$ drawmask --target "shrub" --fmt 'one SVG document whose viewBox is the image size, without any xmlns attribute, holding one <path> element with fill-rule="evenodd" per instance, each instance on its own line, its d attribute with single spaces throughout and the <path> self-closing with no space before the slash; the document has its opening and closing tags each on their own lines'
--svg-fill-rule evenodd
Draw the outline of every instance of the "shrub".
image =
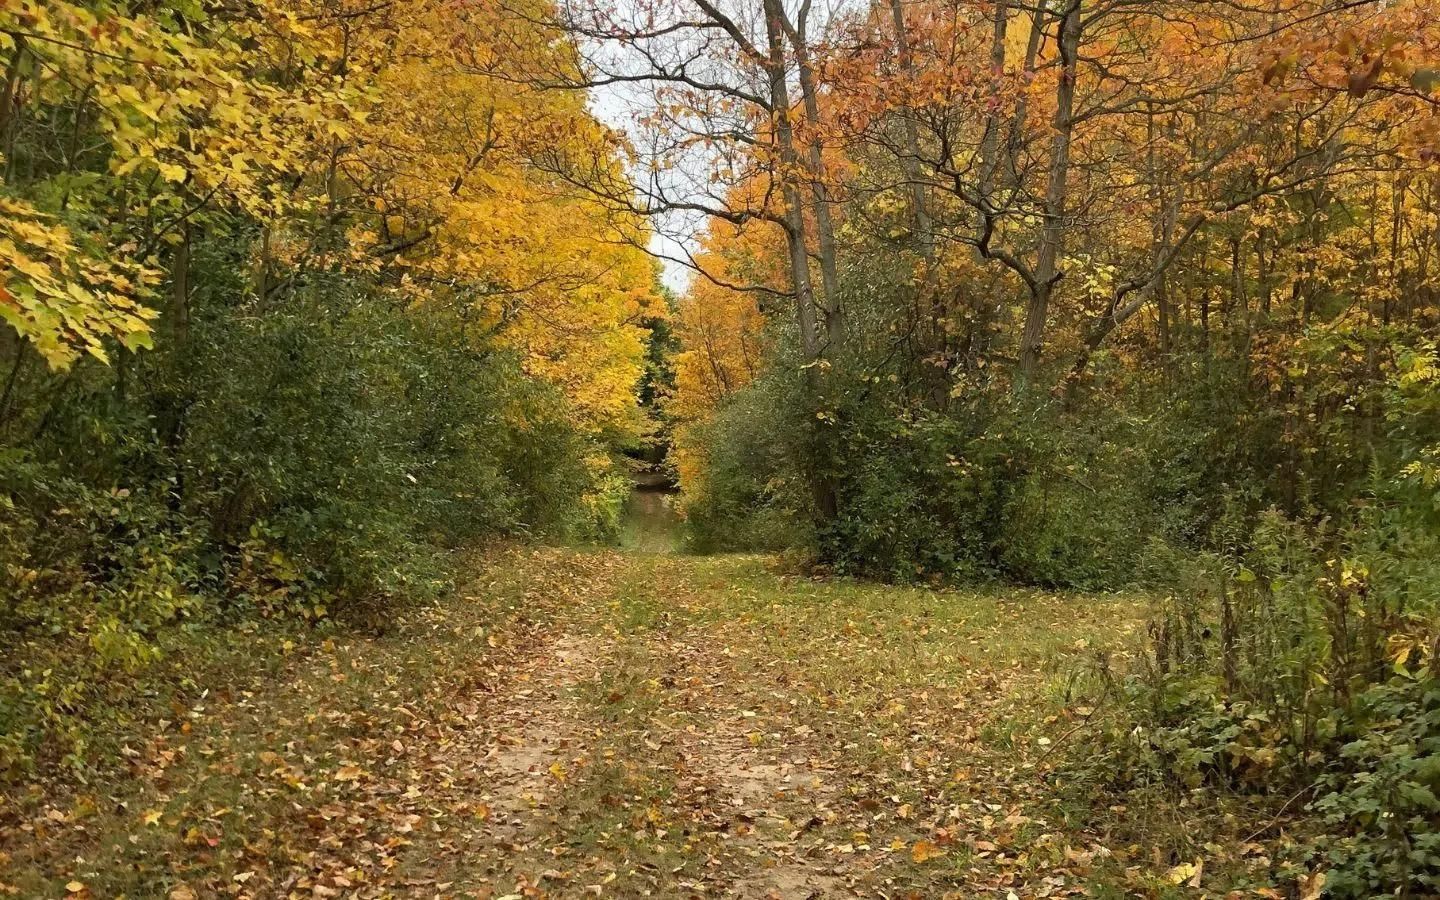
<svg viewBox="0 0 1440 900">
<path fill-rule="evenodd" d="M 1372 494 L 1347 527 L 1293 521 L 1272 511 L 1261 517 L 1249 539 L 1233 553 L 1195 554 L 1160 546 L 1149 550 L 1147 568 L 1167 571 L 1168 588 L 1152 616 L 1150 655 L 1118 684 L 1119 714 L 1076 755 L 1076 772 L 1112 787 L 1195 789 L 1309 799 L 1312 840 L 1309 851 L 1328 871 L 1327 890 L 1336 897 L 1429 896 L 1440 882 L 1440 800 L 1440 685 L 1434 669 L 1440 636 L 1433 579 L 1438 540 L 1428 505 L 1407 500 L 1403 486 L 1391 485 Z"/>
<path fill-rule="evenodd" d="M 232 288 L 222 253 L 206 282 L 186 337 L 108 369 L 92 364 L 25 382 L 5 426 L 24 441 L 0 452 L 0 640 L 23 649 L 0 660 L 0 770 L 59 760 L 84 763 L 101 702 L 116 677 L 138 675 L 160 660 L 168 633 L 189 624 L 221 627 L 249 617 L 283 617 L 313 622 L 341 615 L 381 624 L 398 608 L 448 587 L 450 548 L 502 533 L 597 537 L 614 531 L 624 493 L 603 437 L 578 430 L 560 393 L 527 377 L 513 353 L 474 341 L 446 311 L 394 309 L 354 282 L 321 278 L 268 310 Z"/>
<path fill-rule="evenodd" d="M 775 376 L 753 383 L 716 410 L 712 419 L 683 427 L 677 437 L 678 453 L 702 462 L 687 482 L 680 502 L 691 548 L 700 552 L 723 550 L 778 550 L 812 545 L 812 520 L 804 465 L 803 418 L 791 407 L 782 378 Z"/>
<path fill-rule="evenodd" d="M 1320 796 L 1311 806 L 1340 837 L 1323 854 L 1333 869 L 1326 886 L 1335 897 L 1369 897 L 1378 895 L 1433 896 L 1440 893 L 1440 680 L 1433 675 L 1433 660 L 1416 671 L 1402 669 L 1389 683 L 1372 688 L 1359 697 L 1351 712 L 1334 770 L 1317 781 Z"/>
</svg>

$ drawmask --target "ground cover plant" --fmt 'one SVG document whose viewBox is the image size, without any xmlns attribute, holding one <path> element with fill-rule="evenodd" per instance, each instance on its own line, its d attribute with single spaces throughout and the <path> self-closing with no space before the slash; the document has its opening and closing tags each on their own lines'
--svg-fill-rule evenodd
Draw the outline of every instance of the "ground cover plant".
<svg viewBox="0 0 1440 900">
<path fill-rule="evenodd" d="M 14 896 L 343 896 L 1424 897 L 1440 895 L 1440 68 L 1440 27 L 1424 0 L 840 0 L 471 0 L 9 1 L 0 13 L 0 892 Z"/>
</svg>

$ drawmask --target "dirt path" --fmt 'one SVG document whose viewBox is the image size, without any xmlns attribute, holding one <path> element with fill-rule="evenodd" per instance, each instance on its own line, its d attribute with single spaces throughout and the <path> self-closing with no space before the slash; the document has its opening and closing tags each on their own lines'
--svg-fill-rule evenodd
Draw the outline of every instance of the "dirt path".
<svg viewBox="0 0 1440 900">
<path fill-rule="evenodd" d="M 1122 637 L 1134 609 L 1120 604 L 1077 611 L 1044 594 L 1001 598 L 837 585 L 775 574 L 771 560 L 626 554 L 618 557 L 621 576 L 599 604 L 567 609 L 562 634 L 536 650 L 460 754 L 481 758 L 491 817 L 473 840 L 468 862 L 425 880 L 482 896 L 705 896 L 751 898 L 1058 896 L 1081 893 L 1113 856 L 1098 836 L 1063 832 L 1042 759 L 1074 714 L 1040 695 L 1062 669 L 1083 665 L 1094 641 Z"/>
<path fill-rule="evenodd" d="M 0 819 L 0 882 L 18 895 L 332 897 L 720 897 L 765 898 L 1065 896 L 1134 865 L 1099 836 L 1068 827 L 1045 764 L 1049 745 L 1077 715 L 1047 691 L 1102 643 L 1123 643 L 1136 611 L 1124 601 L 1085 604 L 1039 594 L 964 594 L 825 583 L 779 573 L 771 559 L 541 549 L 496 558 L 466 596 L 430 610 L 388 637 L 336 639 L 239 689 L 208 698 L 136 748 L 129 779 L 95 789 L 37 791 Z"/>
</svg>

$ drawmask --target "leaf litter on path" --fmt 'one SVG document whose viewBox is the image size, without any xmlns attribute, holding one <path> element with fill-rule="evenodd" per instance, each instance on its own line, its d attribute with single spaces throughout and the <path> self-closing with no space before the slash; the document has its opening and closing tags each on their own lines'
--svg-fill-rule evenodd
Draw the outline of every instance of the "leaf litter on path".
<svg viewBox="0 0 1440 900">
<path fill-rule="evenodd" d="M 1111 851 L 1096 836 L 1066 831 L 1054 813 L 1052 792 L 1034 763 L 1045 746 L 1031 740 L 1030 706 L 1045 682 L 1043 667 L 1131 621 L 1134 612 L 1118 606 L 1085 613 L 1040 595 L 1018 599 L 837 584 L 773 573 L 761 557 L 700 558 L 557 549 L 514 550 L 486 560 L 472 587 L 383 639 L 340 638 L 218 702 L 213 696 L 185 734 L 173 727 L 138 744 L 133 781 L 106 785 L 93 817 L 67 831 L 43 818 L 64 804 L 31 803 L 35 815 L 18 826 L 3 821 L 0 882 L 81 887 L 96 896 L 377 897 L 889 897 L 1062 896 L 1080 893 Z"/>
</svg>

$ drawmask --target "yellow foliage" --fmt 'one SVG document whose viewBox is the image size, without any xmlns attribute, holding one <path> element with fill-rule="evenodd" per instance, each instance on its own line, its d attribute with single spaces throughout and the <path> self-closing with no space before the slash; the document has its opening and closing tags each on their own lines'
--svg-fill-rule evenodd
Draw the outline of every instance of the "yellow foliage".
<svg viewBox="0 0 1440 900">
<path fill-rule="evenodd" d="M 156 274 L 143 267 L 100 259 L 79 250 L 69 229 L 22 202 L 0 197 L 0 296 L 0 317 L 35 346 L 38 352 L 54 366 L 68 366 L 81 351 L 106 361 L 102 337 L 115 337 L 130 349 L 149 345 L 149 321 L 155 314 L 135 300 Z"/>
<path fill-rule="evenodd" d="M 89 200 L 118 205 L 117 215 L 171 223 L 138 239 L 128 228 L 88 222 L 84 232 L 17 197 L 0 205 L 0 239 L 5 250 L 0 314 L 55 367 L 67 366 L 82 352 L 106 359 L 101 338 L 114 337 L 130 348 L 144 345 L 153 313 L 142 305 L 155 278 L 152 254 L 174 236 L 173 228 L 207 203 L 224 202 L 252 214 L 273 213 L 288 203 L 275 182 L 279 173 L 301 172 L 323 145 L 314 123 L 329 121 L 331 134 L 339 130 L 346 106 L 344 87 L 324 78 L 278 87 L 255 76 L 255 52 L 245 41 L 266 34 L 292 15 L 264 2 L 255 6 L 253 16 L 224 30 L 196 29 L 203 39 L 166 26 L 155 16 L 126 16 L 60 0 L 12 0 L 0 6 L 0 51 L 10 62 L 10 79 L 26 78 L 23 100 L 34 105 L 82 106 L 95 112 L 95 128 L 109 146 L 109 174 L 123 186 L 114 193 L 103 179 L 91 186 Z"/>
<path fill-rule="evenodd" d="M 372 105 L 356 131 L 355 147 L 336 166 L 350 188 L 364 194 L 375 214 L 366 229 L 351 234 L 362 246 L 361 255 L 378 259 L 404 298 L 415 304 L 446 304 L 460 308 L 479 336 L 493 337 L 522 354 L 528 372 L 561 388 L 572 403 L 579 425 L 589 429 L 634 429 L 634 386 L 642 371 L 645 332 L 638 321 L 661 313 L 653 264 L 642 248 L 648 236 L 639 220 L 617 220 L 589 196 L 546 169 L 545 162 L 563 149 L 609 159 L 611 136 L 587 113 L 582 96 L 518 85 L 515 73 L 573 65 L 563 50 L 543 41 L 538 30 L 484 3 L 461 10 L 421 3 L 411 5 L 382 37 L 412 51 L 378 72 Z"/>
<path fill-rule="evenodd" d="M 784 244 L 770 228 L 743 230 L 728 226 L 715 226 L 705 243 L 707 248 L 695 260 L 703 272 L 677 304 L 676 335 L 681 350 L 675 355 L 675 390 L 666 407 L 679 423 L 672 452 L 682 487 L 692 497 L 703 491 L 704 449 L 688 426 L 705 421 L 722 401 L 750 383 L 762 370 L 766 352 L 763 315 L 758 302 L 762 292 L 729 286 L 769 286 L 782 283 L 780 250 Z"/>
<path fill-rule="evenodd" d="M 120 14 L 62 0 L 11 0 L 0 7 L 0 53 L 27 76 L 24 101 L 39 106 L 90 105 L 109 150 L 108 178 L 93 181 L 83 202 L 97 214 L 72 221 L 16 195 L 0 204 L 0 314 L 54 366 L 66 366 L 82 351 L 105 360 L 104 338 L 143 347 L 154 315 L 145 305 L 181 229 L 216 211 L 247 216 L 264 227 L 254 252 L 258 294 L 309 266 L 369 277 L 407 303 L 453 308 L 481 341 L 515 349 L 530 373 L 563 389 L 572 402 L 577 424 L 592 431 L 635 428 L 634 387 L 642 368 L 645 318 L 660 313 L 643 222 L 614 215 L 545 166 L 557 152 L 577 152 L 615 167 L 614 138 L 588 114 L 582 94 L 520 86 L 524 73 L 573 70 L 569 51 L 531 23 L 547 9 L 535 1 L 525 17 L 487 2 L 457 6 L 433 0 L 379 5 L 336 0 L 261 0 L 177 27 L 167 12 Z"/>
</svg>

